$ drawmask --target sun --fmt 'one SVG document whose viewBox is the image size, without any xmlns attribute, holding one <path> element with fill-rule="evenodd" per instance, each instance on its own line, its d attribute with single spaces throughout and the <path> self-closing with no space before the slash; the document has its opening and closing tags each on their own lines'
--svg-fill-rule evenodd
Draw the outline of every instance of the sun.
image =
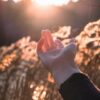
<svg viewBox="0 0 100 100">
<path fill-rule="evenodd" d="M 13 0 L 13 2 L 17 3 L 21 1 L 22 0 Z"/>
<path fill-rule="evenodd" d="M 70 0 L 37 0 L 35 1 L 38 5 L 43 6 L 49 6 L 53 5 L 56 6 L 60 6 L 68 4 Z"/>
</svg>

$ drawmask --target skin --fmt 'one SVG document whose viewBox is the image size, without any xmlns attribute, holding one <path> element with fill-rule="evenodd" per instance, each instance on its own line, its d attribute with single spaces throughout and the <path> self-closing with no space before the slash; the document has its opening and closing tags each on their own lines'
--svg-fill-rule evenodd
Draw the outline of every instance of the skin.
<svg viewBox="0 0 100 100">
<path fill-rule="evenodd" d="M 80 71 L 76 65 L 74 61 L 74 60 L 76 53 L 76 46 L 74 42 L 70 42 L 66 47 L 64 47 L 60 40 L 57 39 L 55 40 L 54 41 L 50 31 L 48 30 L 43 30 L 41 33 L 41 37 L 37 45 L 37 53 L 42 62 L 45 67 L 46 68 L 52 73 L 56 82 L 59 88 L 61 84 L 66 80 L 73 74 L 76 73 L 80 73 Z"/>
</svg>

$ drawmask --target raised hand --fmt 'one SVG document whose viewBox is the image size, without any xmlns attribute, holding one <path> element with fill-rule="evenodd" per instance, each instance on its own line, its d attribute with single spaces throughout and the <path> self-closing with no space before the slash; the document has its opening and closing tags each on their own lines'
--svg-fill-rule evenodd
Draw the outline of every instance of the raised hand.
<svg viewBox="0 0 100 100">
<path fill-rule="evenodd" d="M 38 41 L 37 50 L 38 55 L 40 58 L 45 67 L 50 71 L 51 71 L 54 76 L 54 77 L 58 84 L 59 85 L 72 75 L 74 73 L 80 72 L 79 70 L 76 66 L 74 60 L 76 52 L 76 46 L 73 42 L 69 43 L 69 45 L 65 47 L 63 45 L 60 40 L 56 39 L 54 40 L 52 36 L 50 31 L 48 30 L 44 30 L 43 32 L 42 30 L 41 37 L 41 38 L 39 42 Z"/>
</svg>

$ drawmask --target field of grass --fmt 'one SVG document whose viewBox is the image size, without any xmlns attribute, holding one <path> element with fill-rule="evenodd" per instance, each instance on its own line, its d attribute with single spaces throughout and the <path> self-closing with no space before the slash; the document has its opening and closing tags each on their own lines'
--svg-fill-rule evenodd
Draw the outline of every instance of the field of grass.
<svg viewBox="0 0 100 100">
<path fill-rule="evenodd" d="M 33 41 L 30 40 L 30 37 L 23 37 L 23 38 L 19 40 L 15 43 L 11 44 L 10 46 L 6 46 L 0 47 L 0 100 L 62 100 L 56 88 L 56 85 L 54 80 L 51 75 L 44 67 L 41 63 L 37 56 L 36 52 L 36 48 L 37 42 Z M 78 48 L 76 58 L 75 60 L 81 70 L 86 73 L 98 88 L 100 88 L 100 20 L 98 20 L 98 21 L 87 24 L 83 30 L 79 35 L 75 37 L 76 39 L 76 43 Z M 66 27 L 68 26 L 60 28 L 59 29 L 56 33 L 51 34 L 55 37 L 60 39 L 66 46 L 70 39 L 71 29 L 71 27 Z"/>
</svg>

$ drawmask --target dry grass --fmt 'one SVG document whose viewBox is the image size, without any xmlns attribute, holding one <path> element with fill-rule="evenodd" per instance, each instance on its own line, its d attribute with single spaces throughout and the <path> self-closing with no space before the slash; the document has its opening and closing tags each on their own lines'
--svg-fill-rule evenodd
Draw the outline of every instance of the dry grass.
<svg viewBox="0 0 100 100">
<path fill-rule="evenodd" d="M 25 37 L 10 46 L 6 47 L 1 47 L 0 50 L 0 100 L 61 100 L 61 97 L 58 92 L 54 81 L 50 73 L 45 69 L 44 68 L 37 56 L 36 51 L 36 47 L 37 43 L 34 41 L 30 41 L 30 37 Z M 89 75 L 90 79 L 100 88 L 100 20 L 96 21 L 98 22 L 93 22 L 86 25 L 86 26 L 80 34 L 76 38 L 76 43 L 78 47 L 78 49 L 76 57 L 76 62 L 81 70 Z M 62 42 L 66 45 L 70 40 L 69 38 L 71 30 L 71 27 L 62 27 L 64 28 L 60 28 L 57 32 L 53 33 L 53 36 L 62 40 Z"/>
</svg>

